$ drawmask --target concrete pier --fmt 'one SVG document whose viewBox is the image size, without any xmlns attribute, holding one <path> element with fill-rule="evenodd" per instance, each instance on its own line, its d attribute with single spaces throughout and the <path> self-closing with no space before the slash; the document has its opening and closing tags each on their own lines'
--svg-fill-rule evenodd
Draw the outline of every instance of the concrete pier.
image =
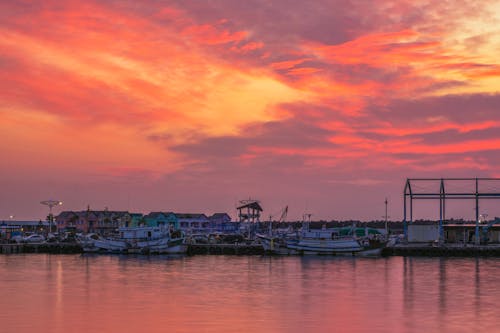
<svg viewBox="0 0 500 333">
<path fill-rule="evenodd" d="M 19 244 L 14 243 L 10 244 L 0 244 L 0 253 L 4 254 L 25 253 L 47 253 L 60 254 L 83 253 L 82 249 L 80 245 L 75 243 L 23 243 Z"/>
<path fill-rule="evenodd" d="M 460 244 L 445 244 L 441 245 L 433 244 L 421 244 L 417 243 L 411 244 L 398 244 L 394 246 L 388 247 L 383 250 L 383 255 L 412 256 L 422 256 L 443 257 L 452 256 L 456 257 L 473 256 L 500 256 L 500 244 L 486 245 Z"/>
<path fill-rule="evenodd" d="M 197 254 L 220 254 L 243 255 L 259 255 L 264 254 L 264 250 L 261 244 L 252 244 L 250 245 L 237 243 L 235 244 L 193 244 L 189 245 L 188 250 L 188 254 L 192 255 Z"/>
<path fill-rule="evenodd" d="M 424 243 L 411 243 L 407 244 L 399 244 L 385 248 L 382 253 L 383 256 L 421 256 L 442 257 L 453 256 L 457 257 L 476 256 L 495 256 L 500 257 L 500 244 L 484 245 L 462 244 L 445 244 L 441 245 Z M 83 252 L 81 246 L 76 243 L 25 243 L 21 244 L 13 243 L 11 244 L 0 244 L 0 254 L 35 253 L 68 254 L 79 253 Z M 214 255 L 260 255 L 264 254 L 264 250 L 260 244 L 252 244 L 236 243 L 234 244 L 189 244 L 187 253 L 190 255 L 205 254 Z"/>
</svg>

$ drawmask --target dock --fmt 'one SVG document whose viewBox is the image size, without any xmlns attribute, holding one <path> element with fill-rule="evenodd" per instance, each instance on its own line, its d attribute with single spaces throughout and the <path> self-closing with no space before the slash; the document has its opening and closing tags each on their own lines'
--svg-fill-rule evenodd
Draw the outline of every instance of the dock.
<svg viewBox="0 0 500 333">
<path fill-rule="evenodd" d="M 465 244 L 440 244 L 442 245 L 423 243 L 422 244 L 416 243 L 410 243 L 406 244 L 398 244 L 394 246 L 386 247 L 383 251 L 383 256 L 418 256 L 441 257 L 457 257 L 480 256 L 495 256 L 500 257 L 500 244 L 483 245 Z"/>
<path fill-rule="evenodd" d="M 23 243 L 0 244 L 0 253 L 3 254 L 30 253 L 40 253 L 63 254 L 83 253 L 82 247 L 76 243 Z M 257 255 L 264 254 L 264 250 L 260 244 L 254 244 L 236 243 L 234 244 L 189 244 L 187 253 L 190 255 L 200 254 L 223 255 Z"/>
<path fill-rule="evenodd" d="M 264 254 L 264 250 L 261 244 L 252 244 L 236 243 L 234 244 L 192 244 L 188 246 L 188 254 L 192 255 L 197 254 L 216 254 L 239 255 L 260 255 Z"/>
<path fill-rule="evenodd" d="M 0 244 L 0 253 L 4 254 L 25 253 L 41 253 L 62 254 L 83 253 L 82 249 L 80 245 L 75 243 L 56 243 L 20 243 Z"/>
<path fill-rule="evenodd" d="M 383 248 L 382 256 L 416 256 L 439 257 L 468 257 L 481 256 L 500 257 L 500 244 L 483 245 L 465 244 L 441 244 L 441 245 L 425 243 L 410 243 L 406 244 L 399 244 Z M 56 243 L 20 243 L 0 244 L 0 254 L 37 253 L 62 254 L 70 254 L 83 253 L 81 246 L 76 243 Z M 261 244 L 255 244 L 236 243 L 232 244 L 189 244 L 187 252 L 188 255 L 264 255 L 264 250 Z"/>
</svg>

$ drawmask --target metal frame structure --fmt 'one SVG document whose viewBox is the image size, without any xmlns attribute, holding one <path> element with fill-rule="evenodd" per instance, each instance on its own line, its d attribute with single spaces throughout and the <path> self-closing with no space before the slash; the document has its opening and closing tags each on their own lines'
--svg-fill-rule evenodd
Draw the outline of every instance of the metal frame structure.
<svg viewBox="0 0 500 333">
<path fill-rule="evenodd" d="M 500 178 L 412 178 L 408 178 L 405 184 L 403 198 L 404 196 L 404 217 L 403 221 L 405 240 L 408 237 L 407 204 L 409 198 L 409 222 L 413 223 L 413 200 L 427 199 L 428 200 L 439 200 L 439 242 L 443 241 L 444 237 L 444 233 L 443 224 L 446 218 L 446 200 L 449 199 L 475 200 L 475 216 L 476 214 L 475 241 L 477 245 L 479 242 L 479 222 L 480 217 L 479 210 L 479 199 L 500 199 L 500 191 L 484 192 L 480 190 L 482 183 L 497 182 L 500 189 Z M 467 181 L 476 188 L 470 191 L 453 192 L 447 191 L 447 185 L 454 182 L 457 183 Z M 437 185 L 439 181 L 439 192 L 433 191 L 427 191 L 419 192 L 414 189 L 414 185 L 422 182 L 433 183 Z"/>
</svg>

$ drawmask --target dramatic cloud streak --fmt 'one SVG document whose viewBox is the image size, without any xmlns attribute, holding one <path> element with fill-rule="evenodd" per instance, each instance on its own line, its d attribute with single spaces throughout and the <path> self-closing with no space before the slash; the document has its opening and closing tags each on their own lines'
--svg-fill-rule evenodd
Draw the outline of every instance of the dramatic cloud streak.
<svg viewBox="0 0 500 333">
<path fill-rule="evenodd" d="M 5 187 L 1 198 L 0 215 L 43 216 L 42 207 L 35 207 L 38 201 L 55 195 L 73 210 L 89 205 L 139 210 L 226 211 L 233 214 L 235 201 L 250 196 L 260 197 L 272 212 L 287 203 L 296 219 L 307 209 L 320 218 L 378 218 L 386 195 L 397 203 L 405 177 L 488 176 L 497 178 L 500 152 L 500 74 L 499 1 L 459 1 L 454 3 L 427 1 L 381 1 L 369 4 L 345 0 L 274 2 L 260 0 L 241 2 L 226 0 L 204 2 L 194 1 L 148 1 L 137 4 L 118 1 L 4 2 L 0 6 L 0 129 L 4 135 L 0 148 L 4 163 L 0 164 L 1 180 Z M 397 219 L 402 213 L 395 203 L 392 216 Z"/>
</svg>

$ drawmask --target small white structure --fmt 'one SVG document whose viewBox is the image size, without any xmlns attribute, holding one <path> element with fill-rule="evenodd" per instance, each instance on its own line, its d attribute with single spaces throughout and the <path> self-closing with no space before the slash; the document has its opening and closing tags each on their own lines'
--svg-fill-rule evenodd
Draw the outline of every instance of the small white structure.
<svg viewBox="0 0 500 333">
<path fill-rule="evenodd" d="M 438 224 L 421 224 L 414 222 L 409 224 L 408 225 L 408 242 L 430 242 L 435 241 L 439 239 L 439 231 Z"/>
</svg>

